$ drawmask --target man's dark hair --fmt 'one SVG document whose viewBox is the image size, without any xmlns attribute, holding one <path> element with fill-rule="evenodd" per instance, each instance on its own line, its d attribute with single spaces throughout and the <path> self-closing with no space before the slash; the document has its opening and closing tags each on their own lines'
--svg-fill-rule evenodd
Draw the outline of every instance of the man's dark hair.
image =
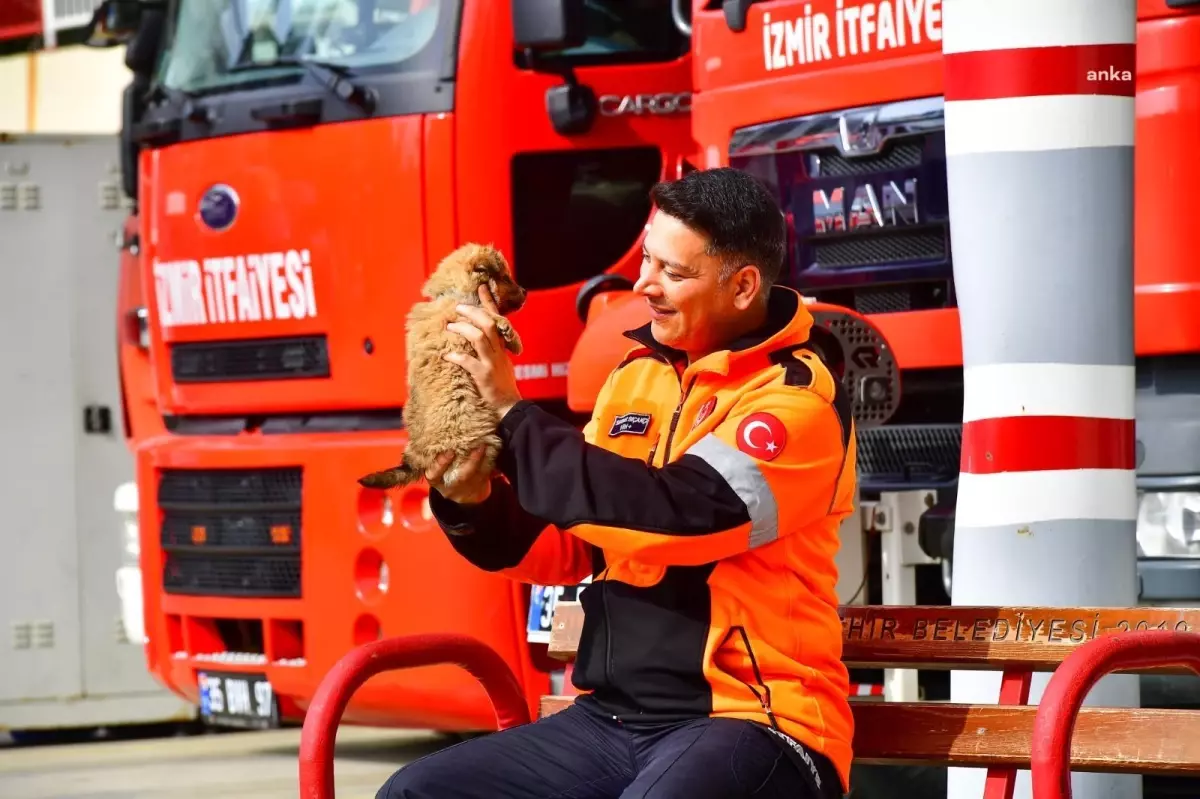
<svg viewBox="0 0 1200 799">
<path fill-rule="evenodd" d="M 708 239 L 707 253 L 720 259 L 722 281 L 743 265 L 754 264 L 759 268 L 766 288 L 778 281 L 786 254 L 786 222 L 777 199 L 759 179 L 743 171 L 727 167 L 692 172 L 677 180 L 657 183 L 651 190 L 650 196 L 657 209 L 679 220 L 689 228 Z"/>
</svg>

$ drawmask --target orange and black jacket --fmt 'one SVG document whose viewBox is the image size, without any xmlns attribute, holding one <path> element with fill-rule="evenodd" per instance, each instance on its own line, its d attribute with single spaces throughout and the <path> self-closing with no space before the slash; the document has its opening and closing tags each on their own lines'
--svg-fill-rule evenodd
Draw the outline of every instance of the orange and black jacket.
<svg viewBox="0 0 1200 799">
<path fill-rule="evenodd" d="M 794 291 L 776 286 L 770 296 L 768 321 L 761 331 L 688 365 L 684 355 L 654 341 L 648 325 L 625 334 L 638 343 L 608 378 L 584 432 L 529 402 L 518 403 L 500 425 L 504 447 L 490 499 L 477 506 L 458 506 L 431 492 L 431 509 L 457 551 L 479 567 L 537 584 L 570 585 L 594 576 L 579 596 L 586 615 L 572 682 L 606 713 L 631 721 L 678 720 L 704 715 L 756 719 L 825 756 L 848 788 L 853 728 L 835 584 L 839 525 L 852 511 L 855 488 L 855 441 L 848 397 L 822 361 L 805 346 L 813 319 Z"/>
</svg>

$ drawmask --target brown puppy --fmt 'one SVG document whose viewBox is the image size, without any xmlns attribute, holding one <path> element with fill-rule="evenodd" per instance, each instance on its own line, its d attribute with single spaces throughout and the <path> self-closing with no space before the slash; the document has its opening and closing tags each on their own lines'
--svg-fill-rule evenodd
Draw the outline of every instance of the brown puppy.
<svg viewBox="0 0 1200 799">
<path fill-rule="evenodd" d="M 501 315 L 513 312 L 523 305 L 527 293 L 513 279 L 507 261 L 499 251 L 488 245 L 466 244 L 445 257 L 421 289 L 428 301 L 415 304 L 407 316 L 406 331 L 409 397 L 402 416 L 410 438 L 400 465 L 364 476 L 358 482 L 365 487 L 387 489 L 418 481 L 442 453 L 454 452 L 457 456 L 442 480 L 451 485 L 464 458 L 481 445 L 487 446 L 479 468 L 491 472 L 502 443 L 495 430 L 499 421 L 493 409 L 482 400 L 474 380 L 465 369 L 443 359 L 450 352 L 474 355 L 473 344 L 445 327 L 460 317 L 455 306 L 463 303 L 480 307 L 479 286 L 487 287 Z M 519 355 L 523 346 L 514 328 L 502 315 L 493 317 L 507 350 Z"/>
</svg>

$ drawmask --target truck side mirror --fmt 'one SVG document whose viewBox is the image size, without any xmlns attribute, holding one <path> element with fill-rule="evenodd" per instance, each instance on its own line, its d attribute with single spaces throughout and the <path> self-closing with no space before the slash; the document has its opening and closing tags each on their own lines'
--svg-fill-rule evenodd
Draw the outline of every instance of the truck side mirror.
<svg viewBox="0 0 1200 799">
<path fill-rule="evenodd" d="M 90 47 L 102 48 L 116 46 L 127 43 L 138 30 L 143 5 L 137 0 L 104 0 L 95 10 L 88 28 L 88 34 L 84 44 Z"/>
<path fill-rule="evenodd" d="M 586 41 L 584 0 L 511 0 L 514 46 L 519 49 L 536 51 L 557 50 L 580 46 Z"/>
</svg>

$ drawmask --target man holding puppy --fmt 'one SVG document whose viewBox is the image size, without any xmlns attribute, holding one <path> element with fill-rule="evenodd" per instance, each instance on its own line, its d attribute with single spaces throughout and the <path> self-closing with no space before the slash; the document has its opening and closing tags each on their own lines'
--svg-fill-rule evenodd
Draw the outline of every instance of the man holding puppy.
<svg viewBox="0 0 1200 799">
<path fill-rule="evenodd" d="M 594 577 L 579 597 L 586 615 L 572 682 L 582 693 L 569 708 L 542 720 L 472 740 L 423 758 L 398 771 L 378 793 L 378 799 L 561 798 L 842 797 L 848 783 L 853 729 L 835 588 L 839 523 L 852 512 L 856 466 L 850 402 L 825 366 L 805 344 L 813 321 L 796 292 L 775 285 L 786 255 L 785 221 L 776 200 L 755 178 L 730 168 L 695 172 L 651 191 L 656 210 L 646 235 L 640 278 L 633 289 L 647 301 L 652 322 L 627 334 L 635 345 L 606 381 L 583 433 L 520 397 L 511 363 L 487 314 L 465 305 L 452 329 L 471 341 L 478 356 L 457 358 L 500 414 L 504 447 L 495 476 L 479 477 L 470 464 L 452 488 L 440 483 L 448 458 L 428 473 L 431 509 L 455 549 L 476 566 L 534 584 L 571 584 Z"/>
</svg>

